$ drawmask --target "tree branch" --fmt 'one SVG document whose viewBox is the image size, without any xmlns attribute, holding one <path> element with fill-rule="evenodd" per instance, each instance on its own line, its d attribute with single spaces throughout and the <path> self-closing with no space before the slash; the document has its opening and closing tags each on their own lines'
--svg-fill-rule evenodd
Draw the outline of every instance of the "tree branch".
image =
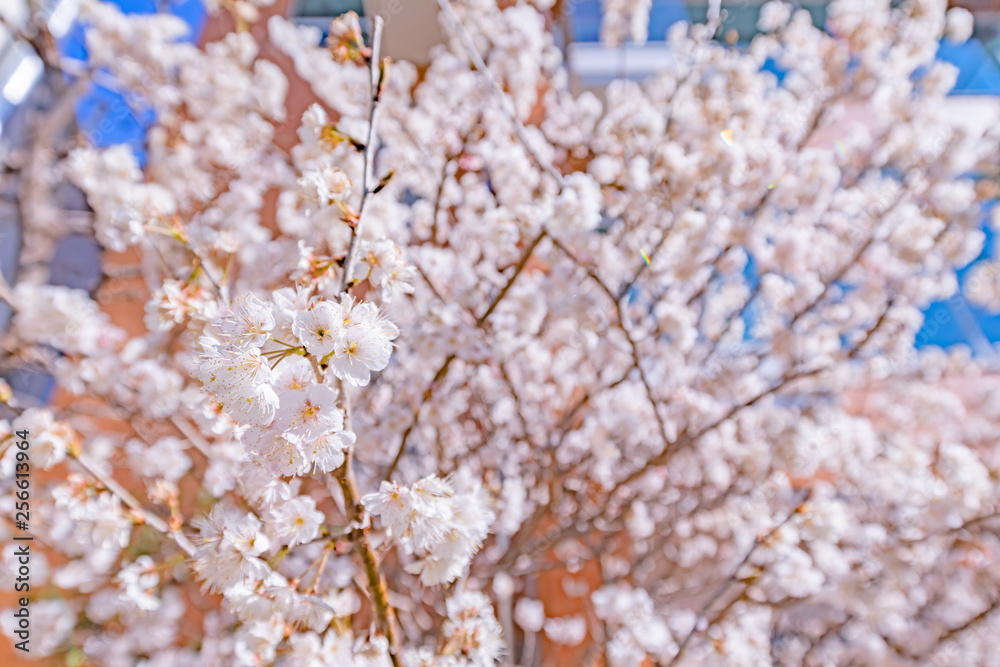
<svg viewBox="0 0 1000 667">
<path fill-rule="evenodd" d="M 172 530 L 165 521 L 158 516 L 146 510 L 134 496 L 112 478 L 100 472 L 99 468 L 83 454 L 69 452 L 79 465 L 102 484 L 113 494 L 117 496 L 145 523 L 175 542 L 188 556 L 193 558 L 197 551 L 194 546 L 180 530 Z"/>
<path fill-rule="evenodd" d="M 381 67 L 380 52 L 383 21 L 381 15 L 373 18 L 373 30 L 370 61 L 370 89 L 371 101 L 368 119 L 369 126 L 364 151 L 364 169 L 362 183 L 362 197 L 359 207 L 357 224 L 351 227 L 351 235 L 343 270 L 340 292 L 344 292 L 349 288 L 356 254 L 365 205 L 372 193 L 371 185 L 373 180 L 375 126 L 381 90 Z"/>
<path fill-rule="evenodd" d="M 369 527 L 351 531 L 351 538 L 362 562 L 368 582 L 378 630 L 388 640 L 390 647 L 390 657 L 394 666 L 399 665 L 396 653 L 396 634 L 395 613 L 389 603 L 386 583 L 378 568 L 378 563 L 369 538 Z M 348 450 L 344 464 L 334 472 L 344 496 L 344 503 L 348 518 L 353 525 L 363 525 L 364 511 L 360 503 L 360 495 L 358 491 L 353 470 L 353 452 Z"/>
</svg>

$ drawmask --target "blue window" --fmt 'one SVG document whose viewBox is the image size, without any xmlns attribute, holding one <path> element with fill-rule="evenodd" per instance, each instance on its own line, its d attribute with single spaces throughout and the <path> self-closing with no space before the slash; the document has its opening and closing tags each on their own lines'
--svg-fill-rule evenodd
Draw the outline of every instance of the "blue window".
<svg viewBox="0 0 1000 667">
<path fill-rule="evenodd" d="M 294 17 L 311 18 L 331 18 L 352 11 L 363 17 L 364 13 L 362 0 L 298 0 L 294 12 Z"/>
</svg>

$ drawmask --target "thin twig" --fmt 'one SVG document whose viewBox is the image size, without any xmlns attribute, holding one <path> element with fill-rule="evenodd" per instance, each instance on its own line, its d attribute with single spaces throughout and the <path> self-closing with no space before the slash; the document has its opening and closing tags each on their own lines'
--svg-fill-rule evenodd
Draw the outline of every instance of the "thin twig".
<svg viewBox="0 0 1000 667">
<path fill-rule="evenodd" d="M 390 480 L 396 469 L 403 455 L 408 438 L 418 422 L 419 415 L 423 407 L 431 398 L 434 391 L 446 374 L 456 355 L 450 354 L 445 360 L 425 390 L 420 404 L 414 412 L 412 420 L 403 433 L 400 444 L 392 461 L 386 472 L 382 475 L 382 479 Z"/>
<path fill-rule="evenodd" d="M 438 223 L 437 221 L 444 189 L 449 177 L 448 169 L 454 160 L 461 157 L 465 152 L 467 148 L 469 140 L 479 125 L 482 115 L 480 112 L 468 132 L 462 136 L 461 144 L 459 150 L 455 153 L 447 153 L 435 197 L 433 206 L 431 236 L 430 240 L 433 245 L 438 245 Z"/>
<path fill-rule="evenodd" d="M 523 254 L 516 267 L 514 272 L 499 293 L 493 300 L 484 313 L 477 321 L 477 326 L 482 326 L 486 321 L 505 296 L 525 267 L 538 245 L 547 235 L 547 231 L 543 228 L 531 242 L 529 246 Z"/>
<path fill-rule="evenodd" d="M 755 539 L 753 544 L 726 580 L 720 585 L 712 596 L 705 602 L 697 616 L 702 617 L 725 593 L 732 585 L 738 581 L 739 572 L 749 560 L 760 546 L 766 542 L 774 535 L 798 513 L 802 506 L 803 500 L 795 509 L 763 536 Z M 679 645 L 678 651 L 669 663 L 668 667 L 675 665 L 682 655 L 687 645 L 695 633 L 697 627 L 697 623 L 687 634 Z"/>
<path fill-rule="evenodd" d="M 351 228 L 351 235 L 347 253 L 344 263 L 340 292 L 344 292 L 349 288 L 358 243 L 365 205 L 372 193 L 371 186 L 373 177 L 375 126 L 381 90 L 380 82 L 381 74 L 380 50 L 383 22 L 382 16 L 375 16 L 373 22 L 373 31 L 370 62 L 370 88 L 371 100 L 368 120 L 369 126 L 364 151 L 364 170 L 362 180 L 362 197 L 359 207 L 357 223 Z"/>
<path fill-rule="evenodd" d="M 176 415 L 170 417 L 170 420 L 174 425 L 188 440 L 196 448 L 207 458 L 211 460 L 211 444 L 203 437 L 201 433 L 186 420 Z"/>
<path fill-rule="evenodd" d="M 554 244 L 576 264 L 587 272 L 588 276 L 601 288 L 613 303 L 617 311 L 618 327 L 622 332 L 629 344 L 634 367 L 638 370 L 640 379 L 657 422 L 658 430 L 663 442 L 664 448 L 669 447 L 670 441 L 665 424 L 658 408 L 658 403 L 654 395 L 652 386 L 642 366 L 637 342 L 626 324 L 626 315 L 622 300 L 610 288 L 592 269 L 585 264 L 568 248 L 556 239 L 553 239 Z"/>
<path fill-rule="evenodd" d="M 451 364 L 456 358 L 456 354 L 450 354 L 444 361 L 423 393 L 421 402 L 414 411 L 413 418 L 404 431 L 399 445 L 393 459 L 382 478 L 389 481 L 396 470 L 404 452 L 407 440 L 417 424 L 423 407 L 431 398 L 436 388 L 445 376 Z M 540 242 L 547 236 L 547 232 L 543 229 L 532 241 L 523 253 L 513 273 L 499 293 L 493 299 L 482 316 L 478 318 L 476 326 L 480 328 L 485 325 L 489 317 L 506 295 L 527 264 Z"/>
<path fill-rule="evenodd" d="M 112 478 L 103 474 L 97 465 L 92 462 L 81 452 L 72 457 L 92 476 L 132 509 L 133 513 L 145 523 L 174 541 L 188 556 L 194 557 L 196 553 L 196 547 L 178 530 L 171 530 L 167 523 L 158 516 L 146 510 L 134 496 Z"/>
<path fill-rule="evenodd" d="M 471 36 L 462 23 L 449 0 L 438 0 L 438 4 L 447 21 L 451 24 L 451 29 L 460 40 L 473 67 L 482 74 L 487 81 L 492 92 L 499 98 L 502 109 L 512 123 L 515 133 L 525 149 L 539 167 L 554 179 L 561 189 L 565 186 L 565 180 L 557 168 L 551 163 L 543 159 L 533 145 L 527 134 L 526 128 L 519 118 L 511 101 L 489 69 L 476 47 Z"/>
</svg>

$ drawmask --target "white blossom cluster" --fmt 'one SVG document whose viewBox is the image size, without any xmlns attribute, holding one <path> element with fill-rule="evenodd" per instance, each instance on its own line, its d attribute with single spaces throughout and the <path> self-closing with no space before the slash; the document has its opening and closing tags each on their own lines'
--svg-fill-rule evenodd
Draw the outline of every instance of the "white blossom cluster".
<svg viewBox="0 0 1000 667">
<path fill-rule="evenodd" d="M 469 479 L 443 480 L 432 475 L 416 482 L 410 487 L 384 481 L 379 491 L 362 497 L 361 502 L 368 512 L 380 518 L 389 536 L 396 538 L 409 553 L 416 553 L 421 559 L 407 567 L 407 571 L 420 576 L 421 583 L 429 586 L 450 583 L 465 572 L 472 557 L 483 544 L 495 517 L 480 486 Z"/>
<path fill-rule="evenodd" d="M 1 381 L 0 586 L 14 590 L 17 442 L 28 432 L 32 478 L 32 652 L 71 664 L 416 667 L 568 664 L 643 665 L 997 665 L 1000 594 L 1000 387 L 990 353 L 916 348 L 928 304 L 949 298 L 1000 309 L 1000 278 L 979 222 L 997 189 L 1000 130 L 977 134 L 955 120 L 944 101 L 957 72 L 934 58 L 940 41 L 970 37 L 971 16 L 941 0 L 834 0 L 823 31 L 794 2 L 764 2 L 750 48 L 726 48 L 705 25 L 674 25 L 661 71 L 644 82 L 616 81 L 603 94 L 575 93 L 551 28 L 561 7 L 548 1 L 441 0 L 445 40 L 425 68 L 376 58 L 379 30 L 348 16 L 335 22 L 324 45 L 318 29 L 288 22 L 265 0 L 207 2 L 228 32 L 199 47 L 181 40 L 185 27 L 173 17 L 128 15 L 96 0 L 82 0 L 89 61 L 66 75 L 116 83 L 131 108 L 155 114 L 143 167 L 127 147 L 66 146 L 40 129 L 30 156 L 6 156 L 2 181 L 19 174 L 25 249 L 19 284 L 0 288 L 14 318 L 1 338 L 6 368 L 44 369 L 58 385 L 44 407 Z M 53 239 L 81 226 L 105 247 L 105 281 L 95 294 L 42 283 Z M 608 43 L 644 40 L 650 2 L 607 0 L 602 33 Z M 84 191 L 91 211 L 62 216 L 50 194 L 66 178 Z M 13 638 L 10 610 L 1 610 L 1 628 Z"/>
</svg>

